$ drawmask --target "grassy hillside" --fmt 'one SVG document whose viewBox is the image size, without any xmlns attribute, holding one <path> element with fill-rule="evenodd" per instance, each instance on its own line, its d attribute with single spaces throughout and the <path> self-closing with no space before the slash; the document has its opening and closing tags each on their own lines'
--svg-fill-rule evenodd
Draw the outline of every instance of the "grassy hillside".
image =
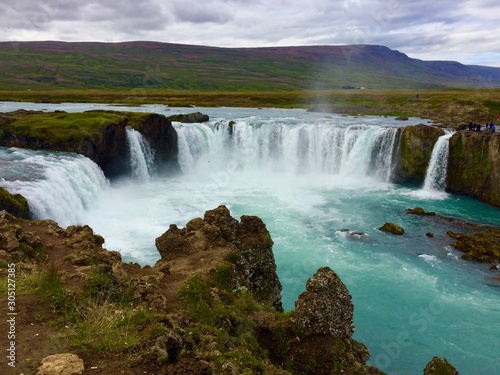
<svg viewBox="0 0 500 375">
<path fill-rule="evenodd" d="M 157 89 L 211 91 L 246 91 L 323 90 L 355 88 L 382 89 L 432 89 L 452 87 L 459 88 L 481 88 L 500 87 L 500 68 L 467 66 L 454 62 L 427 62 L 410 58 L 402 53 L 380 46 L 362 45 L 340 46 L 316 46 L 261 48 L 220 48 L 149 42 L 104 43 L 20 42 L 0 42 L 0 90 L 104 89 L 109 90 L 140 89 Z"/>
</svg>

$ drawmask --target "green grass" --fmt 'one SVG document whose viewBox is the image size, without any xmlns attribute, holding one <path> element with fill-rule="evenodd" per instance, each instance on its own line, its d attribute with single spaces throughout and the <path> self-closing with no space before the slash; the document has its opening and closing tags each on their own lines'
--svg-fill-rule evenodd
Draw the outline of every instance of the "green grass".
<svg viewBox="0 0 500 375">
<path fill-rule="evenodd" d="M 147 118 L 148 114 L 142 113 L 133 113 L 97 111 L 88 111 L 81 113 L 66 113 L 62 112 L 44 113 L 34 113 L 15 115 L 10 115 L 11 122 L 3 126 L 3 132 L 9 132 L 21 136 L 28 136 L 52 143 L 80 142 L 86 139 L 91 139 L 96 140 L 102 137 L 103 130 L 107 125 L 121 123 L 125 122 L 132 127 L 137 128 L 141 122 Z"/>
<path fill-rule="evenodd" d="M 57 90 L 35 91 L 0 91 L 0 100 L 38 102 L 42 101 L 55 103 L 62 102 L 88 102 L 118 104 L 134 106 L 144 104 L 162 104 L 174 107 L 186 107 L 194 105 L 200 107 L 250 107 L 303 108 L 318 107 L 335 113 L 404 116 L 414 116 L 431 119 L 448 124 L 473 121 L 483 122 L 495 120 L 500 111 L 500 89 L 467 90 L 463 89 L 431 90 L 292 90 L 266 91 L 208 91 L 137 88 L 128 90 Z M 65 131 L 63 137 L 76 137 L 73 131 L 77 128 L 81 128 L 79 137 L 94 134 L 95 130 L 104 123 L 118 119 L 111 114 L 88 113 L 77 115 L 67 115 L 72 121 L 61 119 Z M 31 120 L 25 119 L 24 125 L 28 128 L 50 130 L 50 120 L 41 116 L 37 119 Z"/>
</svg>

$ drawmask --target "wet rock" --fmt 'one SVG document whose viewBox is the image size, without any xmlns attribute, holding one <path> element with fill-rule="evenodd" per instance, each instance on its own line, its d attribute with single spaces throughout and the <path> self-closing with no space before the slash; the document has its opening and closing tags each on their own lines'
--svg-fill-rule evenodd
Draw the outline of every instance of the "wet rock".
<svg viewBox="0 0 500 375">
<path fill-rule="evenodd" d="M 423 215 L 430 216 L 434 216 L 436 215 L 435 212 L 429 211 L 431 212 L 427 212 L 423 209 L 419 207 L 416 207 L 412 209 L 407 209 L 405 212 L 408 214 L 418 215 L 425 216 Z"/>
<path fill-rule="evenodd" d="M 456 233 L 450 230 L 445 233 L 455 240 L 452 245 L 454 248 L 465 253 L 461 256 L 464 260 L 476 261 L 484 263 L 499 264 L 500 262 L 500 229 L 487 227 L 477 233 L 467 234 Z"/>
<path fill-rule="evenodd" d="M 388 222 L 389 223 L 385 223 L 381 228 L 380 226 L 379 230 L 384 232 L 389 233 L 396 235 L 403 235 L 404 233 L 404 229 L 398 225 L 397 224 Z"/>
<path fill-rule="evenodd" d="M 437 357 L 433 357 L 433 358 L 426 366 L 424 370 L 424 375 L 459 375 L 459 372 L 445 359 L 443 360 Z"/>
<path fill-rule="evenodd" d="M 57 354 L 48 356 L 42 359 L 40 367 L 38 369 L 37 375 L 78 375 L 84 373 L 84 363 L 82 359 L 76 355 L 67 353 L 65 354 Z"/>
</svg>

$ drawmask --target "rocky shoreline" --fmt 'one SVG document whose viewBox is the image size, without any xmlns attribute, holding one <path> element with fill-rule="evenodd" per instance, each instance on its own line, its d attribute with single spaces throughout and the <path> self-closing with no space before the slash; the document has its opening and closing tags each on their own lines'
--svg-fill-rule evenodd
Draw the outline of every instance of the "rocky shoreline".
<svg viewBox="0 0 500 375">
<path fill-rule="evenodd" d="M 18 293 L 16 308 L 18 312 L 16 351 L 17 369 L 22 372 L 40 374 L 161 374 L 384 374 L 381 370 L 365 364 L 369 357 L 369 348 L 353 339 L 353 306 L 349 292 L 335 272 L 327 267 L 320 268 L 307 282 L 306 291 L 297 298 L 294 311 L 283 313 L 281 306 L 281 288 L 272 251 L 273 242 L 262 220 L 254 216 L 243 216 L 240 221 L 232 217 L 225 206 L 220 206 L 192 220 L 183 228 L 172 225 L 156 242 L 161 259 L 152 267 L 122 262 L 120 253 L 102 248 L 104 239 L 87 226 L 61 228 L 51 220 L 34 221 L 17 218 L 4 211 L 0 213 L 0 262 L 5 266 L 15 264 Z M 454 368 L 446 362 L 435 358 L 439 366 L 428 365 L 425 374 L 446 374 L 441 365 L 450 371 Z M 6 293 L 1 293 L 0 303 L 6 303 Z M 0 267 L 3 278 L 8 268 Z M 0 364 L 5 366 L 5 359 L 0 359 Z"/>
</svg>

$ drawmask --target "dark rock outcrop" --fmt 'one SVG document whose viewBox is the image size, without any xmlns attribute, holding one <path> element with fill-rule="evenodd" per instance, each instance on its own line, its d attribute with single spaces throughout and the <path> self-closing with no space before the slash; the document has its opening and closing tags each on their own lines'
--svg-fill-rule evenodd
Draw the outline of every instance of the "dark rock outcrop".
<svg viewBox="0 0 500 375">
<path fill-rule="evenodd" d="M 395 180 L 400 181 L 423 182 L 425 178 L 426 172 L 430 159 L 434 145 L 439 137 L 445 133 L 442 129 L 426 125 L 421 124 L 419 125 L 406 127 L 401 130 L 400 155 L 395 172 Z"/>
<path fill-rule="evenodd" d="M 426 366 L 424 370 L 424 375 L 459 375 L 459 372 L 445 359 L 443 360 L 437 357 L 433 357 L 433 358 Z"/>
<path fill-rule="evenodd" d="M 481 133 L 462 131 L 454 134 L 450 139 L 450 148 L 447 178 L 447 188 L 450 192 L 458 194 L 463 194 L 478 198 L 483 201 L 496 206 L 500 207 L 500 196 L 499 192 L 500 180 L 500 134 L 483 132 Z"/>
<path fill-rule="evenodd" d="M 384 232 L 389 233 L 396 235 L 403 235 L 404 233 L 404 229 L 398 225 L 394 223 L 388 223 L 390 222 L 386 223 L 381 227 L 380 226 L 379 230 Z"/>
<path fill-rule="evenodd" d="M 209 121 L 209 116 L 200 112 L 194 112 L 196 113 L 185 114 L 181 114 L 169 116 L 168 115 L 167 119 L 173 122 L 190 123 L 200 123 Z"/>
<path fill-rule="evenodd" d="M 199 258 L 209 257 L 211 250 L 234 258 L 235 269 L 234 278 L 237 287 L 245 287 L 252 293 L 259 302 L 269 304 L 282 312 L 281 293 L 281 284 L 276 273 L 276 266 L 272 250 L 273 242 L 267 228 L 260 218 L 253 216 L 242 216 L 239 222 L 231 216 L 229 210 L 224 205 L 217 208 L 206 212 L 203 218 L 196 218 L 188 222 L 185 228 L 179 229 L 176 225 L 172 225 L 165 233 L 156 239 L 156 246 L 163 260 L 172 261 L 179 258 L 191 256 Z"/>
<path fill-rule="evenodd" d="M 0 187 L 0 211 L 4 210 L 13 215 L 21 218 L 28 219 L 30 215 L 28 201 L 20 194 L 11 194 L 4 188 Z"/>
</svg>

